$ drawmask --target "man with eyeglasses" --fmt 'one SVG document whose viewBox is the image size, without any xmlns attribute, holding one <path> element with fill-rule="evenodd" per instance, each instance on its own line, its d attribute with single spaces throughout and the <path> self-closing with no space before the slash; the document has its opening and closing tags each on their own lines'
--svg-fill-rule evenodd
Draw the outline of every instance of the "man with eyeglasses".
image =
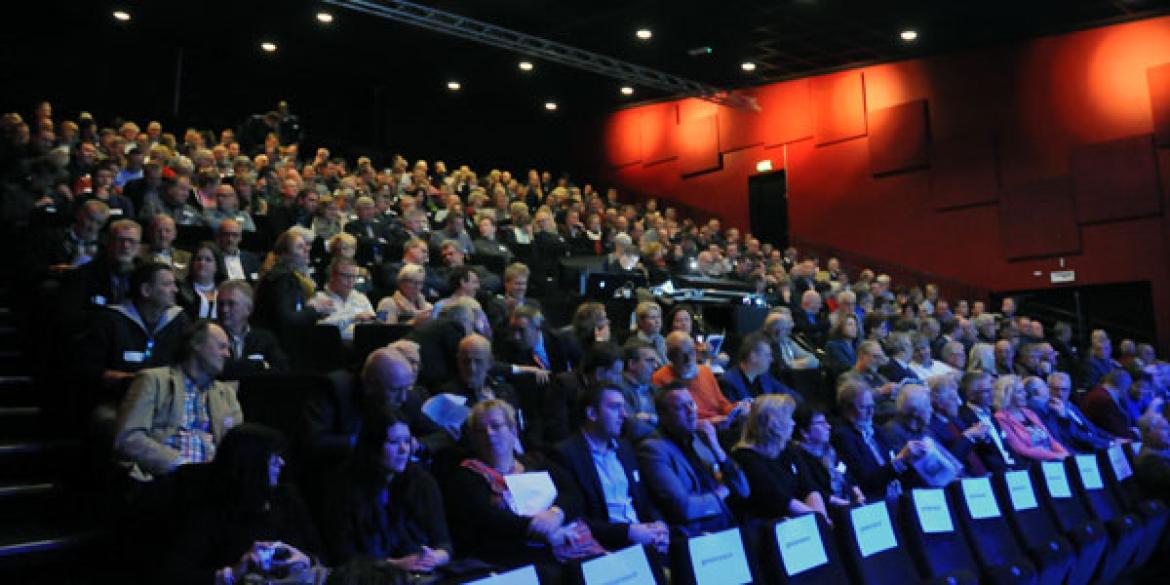
<svg viewBox="0 0 1170 585">
<path fill-rule="evenodd" d="M 1055 439 L 1068 448 L 1078 452 L 1091 453 L 1108 447 L 1115 442 L 1116 438 L 1095 425 L 1069 398 L 1072 388 L 1071 379 L 1067 373 L 1057 372 L 1049 376 L 1047 380 L 1050 392 L 1047 408 L 1043 413 L 1043 422 Z"/>
<path fill-rule="evenodd" d="M 310 304 L 316 304 L 326 301 L 331 301 L 335 311 L 319 320 L 317 324 L 333 325 L 338 327 L 343 341 L 352 342 L 354 335 L 354 329 L 357 323 L 376 321 L 376 314 L 368 298 L 363 293 L 353 290 L 361 271 L 352 259 L 338 257 L 330 266 L 330 278 L 325 290 L 318 291 Z"/>
<path fill-rule="evenodd" d="M 220 272 L 226 275 L 229 280 L 245 280 L 250 284 L 256 284 L 260 267 L 260 259 L 255 253 L 239 248 L 244 229 L 237 220 L 228 218 L 219 222 L 216 234 L 216 242 L 220 252 L 222 265 L 218 268 Z"/>
<path fill-rule="evenodd" d="M 920 441 L 909 441 L 895 454 L 881 430 L 874 425 L 875 402 L 870 386 L 858 376 L 844 374 L 837 387 L 837 403 L 843 417 L 842 422 L 833 426 L 832 443 L 843 463 L 857 480 L 860 488 L 868 500 L 878 500 L 901 492 L 901 478 L 911 468 L 910 463 L 926 455 L 926 446 Z"/>
</svg>

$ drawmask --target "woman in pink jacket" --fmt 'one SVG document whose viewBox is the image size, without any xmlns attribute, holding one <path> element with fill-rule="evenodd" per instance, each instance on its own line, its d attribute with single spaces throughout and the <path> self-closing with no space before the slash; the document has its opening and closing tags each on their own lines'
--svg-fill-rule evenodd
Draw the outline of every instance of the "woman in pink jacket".
<svg viewBox="0 0 1170 585">
<path fill-rule="evenodd" d="M 1023 384 L 1019 376 L 1007 375 L 996 379 L 994 386 L 994 401 L 996 409 L 995 417 L 1006 436 L 1006 441 L 1011 451 L 1024 461 L 1055 461 L 1063 459 L 1069 455 L 1066 448 L 1053 438 L 1036 413 L 1027 407 L 1027 395 Z"/>
</svg>

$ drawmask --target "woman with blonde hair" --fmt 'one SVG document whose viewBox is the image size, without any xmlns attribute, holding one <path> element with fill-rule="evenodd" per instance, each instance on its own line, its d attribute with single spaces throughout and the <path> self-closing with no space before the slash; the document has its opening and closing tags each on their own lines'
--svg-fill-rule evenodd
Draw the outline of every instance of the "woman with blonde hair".
<svg viewBox="0 0 1170 585">
<path fill-rule="evenodd" d="M 750 494 L 746 506 L 749 514 L 757 518 L 773 519 L 815 512 L 825 515 L 825 506 L 823 498 L 788 447 L 794 425 L 792 416 L 796 405 L 792 396 L 777 394 L 761 395 L 752 402 L 750 413 L 742 430 L 741 438 L 731 455 L 742 468 L 750 487 Z"/>
<path fill-rule="evenodd" d="M 387 324 L 403 324 L 416 325 L 428 319 L 431 315 L 433 308 L 432 304 L 427 301 L 422 293 L 426 275 L 425 267 L 413 264 L 405 264 L 399 271 L 397 277 L 397 289 L 392 295 L 382 298 L 377 307 L 377 313 L 380 321 Z"/>
<path fill-rule="evenodd" d="M 976 343 L 970 350 L 967 363 L 967 371 L 985 373 L 994 378 L 997 376 L 996 371 L 994 347 L 992 344 L 984 343 Z"/>
<path fill-rule="evenodd" d="M 1054 438 L 1035 412 L 1027 407 L 1027 393 L 1023 383 L 1019 377 L 1014 375 L 1005 375 L 996 380 L 993 387 L 994 391 L 995 418 L 1006 435 L 1006 443 L 1013 453 L 1025 461 L 1057 461 L 1066 458 L 1069 454 L 1068 450 Z"/>
</svg>

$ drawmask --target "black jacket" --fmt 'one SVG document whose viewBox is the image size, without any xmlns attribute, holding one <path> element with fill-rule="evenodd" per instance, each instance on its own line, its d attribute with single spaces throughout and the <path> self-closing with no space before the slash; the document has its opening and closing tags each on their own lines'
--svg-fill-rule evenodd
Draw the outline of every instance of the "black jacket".
<svg viewBox="0 0 1170 585">
<path fill-rule="evenodd" d="M 244 339 L 242 355 L 232 357 L 225 361 L 224 369 L 219 378 L 223 380 L 237 380 L 246 375 L 264 372 L 273 372 L 282 373 L 288 371 L 289 367 L 288 359 L 275 336 L 269 330 L 259 327 L 250 327 L 248 332 Z"/>
</svg>

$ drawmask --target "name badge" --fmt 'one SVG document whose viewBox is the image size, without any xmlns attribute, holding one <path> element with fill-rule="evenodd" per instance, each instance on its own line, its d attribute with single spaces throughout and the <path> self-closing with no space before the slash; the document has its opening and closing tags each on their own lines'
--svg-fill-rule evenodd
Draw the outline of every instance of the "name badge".
<svg viewBox="0 0 1170 585">
<path fill-rule="evenodd" d="M 103 306 L 107 305 L 107 300 L 104 296 L 100 295 L 94 295 L 91 299 L 91 301 L 94 305 Z"/>
<path fill-rule="evenodd" d="M 265 361 L 265 356 L 260 353 L 255 353 L 247 356 L 247 360 L 258 361 Z"/>
<path fill-rule="evenodd" d="M 141 363 L 145 361 L 145 353 L 141 351 L 123 351 L 123 361 L 130 363 Z"/>
<path fill-rule="evenodd" d="M 636 469 L 632 471 L 632 476 L 635 482 L 640 482 L 640 475 L 639 470 Z"/>
<path fill-rule="evenodd" d="M 123 210 L 119 208 L 110 208 L 109 211 L 109 215 L 114 216 L 121 216 L 124 214 L 124 210 Z"/>
<path fill-rule="evenodd" d="M 259 276 L 258 273 L 253 272 L 249 275 L 249 279 L 255 281 L 253 280 L 258 280 Z"/>
</svg>

